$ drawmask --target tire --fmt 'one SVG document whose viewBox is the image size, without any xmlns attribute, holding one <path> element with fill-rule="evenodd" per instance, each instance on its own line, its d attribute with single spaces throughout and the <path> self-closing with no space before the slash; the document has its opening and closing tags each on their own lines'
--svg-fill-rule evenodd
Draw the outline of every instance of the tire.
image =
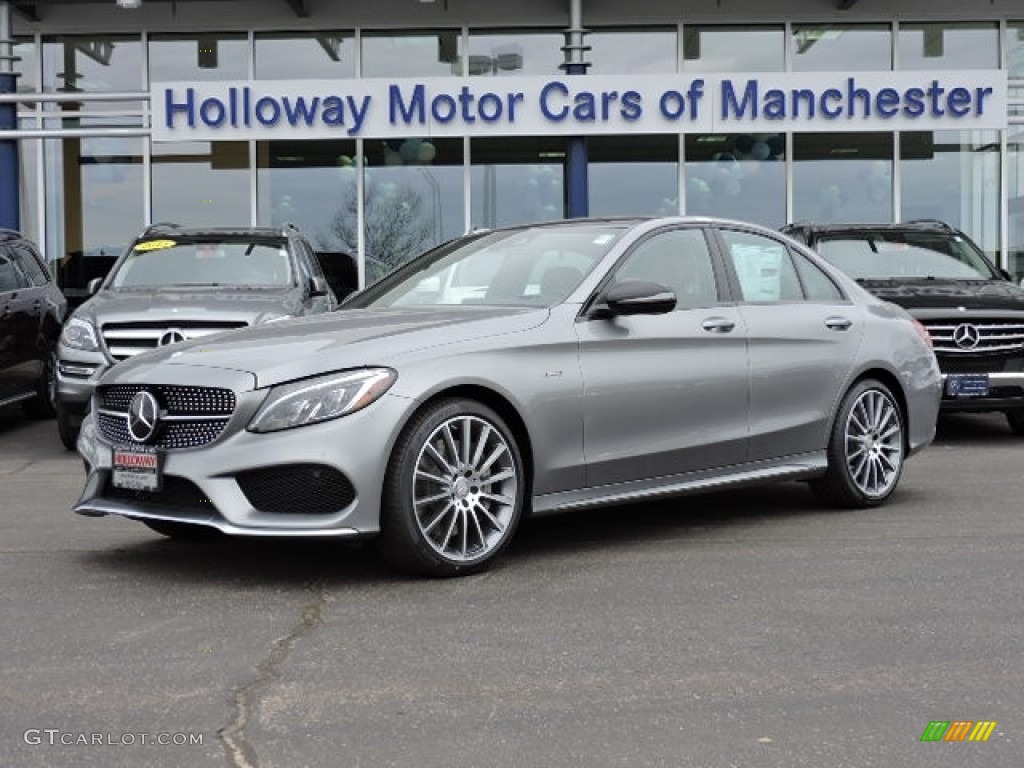
<svg viewBox="0 0 1024 768">
<path fill-rule="evenodd" d="M 431 576 L 455 576 L 478 572 L 490 566 L 511 540 L 523 514 L 527 484 L 519 447 L 510 429 L 493 410 L 473 400 L 446 399 L 430 406 L 415 416 L 400 435 L 389 462 L 383 492 L 378 549 L 391 564 L 408 572 Z"/>
<path fill-rule="evenodd" d="M 62 443 L 67 450 L 76 450 L 76 446 L 80 430 L 80 426 L 75 423 L 72 416 L 68 412 L 66 408 L 62 406 L 58 399 L 56 410 L 56 417 L 58 434 Z"/>
<path fill-rule="evenodd" d="M 855 384 L 843 398 L 830 434 L 827 449 L 828 468 L 824 476 L 810 482 L 810 487 L 819 499 L 831 505 L 848 508 L 867 508 L 881 505 L 895 490 L 901 474 L 905 457 L 904 418 L 896 399 L 886 385 L 876 380 L 867 379 Z"/>
<path fill-rule="evenodd" d="M 42 419 L 53 417 L 56 413 L 56 392 L 57 388 L 56 369 L 56 353 L 51 353 L 43 362 L 41 375 L 36 387 L 35 396 L 23 404 L 23 410 L 29 417 Z"/>
<path fill-rule="evenodd" d="M 1024 409 L 1015 409 L 1004 412 L 1010 429 L 1014 434 L 1024 436 Z"/>
<path fill-rule="evenodd" d="M 144 524 L 154 531 L 172 539 L 186 541 L 199 541 L 217 538 L 222 535 L 220 531 L 209 526 L 159 520 L 142 520 Z"/>
</svg>

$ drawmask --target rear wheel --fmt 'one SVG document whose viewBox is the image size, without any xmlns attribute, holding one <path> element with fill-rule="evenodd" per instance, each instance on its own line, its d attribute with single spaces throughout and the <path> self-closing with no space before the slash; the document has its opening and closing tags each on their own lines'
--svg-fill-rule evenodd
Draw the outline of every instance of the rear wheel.
<svg viewBox="0 0 1024 768">
<path fill-rule="evenodd" d="M 827 449 L 828 469 L 824 476 L 811 482 L 811 490 L 822 500 L 833 505 L 850 508 L 864 508 L 881 505 L 895 490 L 902 471 L 905 449 L 903 415 L 891 391 L 879 381 L 869 379 L 857 383 L 844 397 L 833 425 Z"/>
<path fill-rule="evenodd" d="M 1024 436 L 1024 409 L 1015 409 L 1004 412 L 1011 431 L 1015 434 Z"/>
<path fill-rule="evenodd" d="M 400 437 L 389 463 L 382 503 L 380 549 L 387 560 L 406 571 L 435 576 L 451 576 L 477 572 L 488 566 L 507 546 L 522 516 L 526 485 L 520 451 L 510 429 L 493 410 L 476 401 L 451 399 L 438 402 L 413 418 Z"/>
</svg>

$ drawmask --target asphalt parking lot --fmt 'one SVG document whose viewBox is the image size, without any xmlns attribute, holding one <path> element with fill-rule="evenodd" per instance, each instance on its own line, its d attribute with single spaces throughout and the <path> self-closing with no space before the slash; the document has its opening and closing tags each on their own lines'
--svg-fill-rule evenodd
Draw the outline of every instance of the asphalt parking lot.
<svg viewBox="0 0 1024 768">
<path fill-rule="evenodd" d="M 53 422 L 30 422 L 11 411 L 0 420 L 0 766 L 376 766 L 455 767 L 752 766 L 1017 766 L 1024 751 L 1024 578 L 1024 447 L 995 416 L 943 419 L 937 443 L 907 465 L 902 485 L 888 507 L 860 512 L 823 511 L 799 483 L 530 522 L 496 569 L 480 576 L 448 581 L 404 579 L 380 564 L 370 550 L 319 543 L 226 541 L 196 544 L 173 543 L 128 520 L 79 518 L 67 512 L 82 486 L 80 462 L 60 447 Z M 988 742 L 920 742 L 930 721 L 997 721 Z"/>
</svg>

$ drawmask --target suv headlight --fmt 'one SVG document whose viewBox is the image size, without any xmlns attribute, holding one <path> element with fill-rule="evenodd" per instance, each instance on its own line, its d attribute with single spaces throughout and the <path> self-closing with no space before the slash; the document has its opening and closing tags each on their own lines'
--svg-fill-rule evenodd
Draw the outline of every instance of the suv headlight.
<svg viewBox="0 0 1024 768">
<path fill-rule="evenodd" d="M 335 419 L 362 409 L 382 396 L 392 385 L 397 378 L 397 372 L 387 368 L 369 368 L 332 374 L 276 386 L 272 388 L 265 401 L 248 425 L 248 431 L 262 433 L 276 431 Z"/>
<path fill-rule="evenodd" d="M 91 352 L 100 350 L 94 325 L 87 320 L 73 316 L 65 324 L 61 333 L 60 342 L 71 348 Z"/>
</svg>

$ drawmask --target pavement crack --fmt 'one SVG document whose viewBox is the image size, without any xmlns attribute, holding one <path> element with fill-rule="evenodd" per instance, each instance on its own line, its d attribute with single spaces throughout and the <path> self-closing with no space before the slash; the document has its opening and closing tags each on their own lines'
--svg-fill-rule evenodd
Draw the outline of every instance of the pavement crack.
<svg viewBox="0 0 1024 768">
<path fill-rule="evenodd" d="M 287 634 L 273 642 L 266 657 L 258 663 L 256 676 L 236 689 L 234 693 L 234 716 L 231 723 L 218 731 L 218 737 L 224 747 L 229 764 L 234 768 L 259 768 L 259 759 L 253 746 L 248 742 L 247 729 L 253 712 L 258 703 L 261 689 L 280 676 L 280 667 L 287 659 L 298 640 L 308 634 L 322 622 L 323 607 L 330 599 L 326 591 L 317 580 L 306 587 L 315 597 L 302 608 L 301 619 Z"/>
</svg>

